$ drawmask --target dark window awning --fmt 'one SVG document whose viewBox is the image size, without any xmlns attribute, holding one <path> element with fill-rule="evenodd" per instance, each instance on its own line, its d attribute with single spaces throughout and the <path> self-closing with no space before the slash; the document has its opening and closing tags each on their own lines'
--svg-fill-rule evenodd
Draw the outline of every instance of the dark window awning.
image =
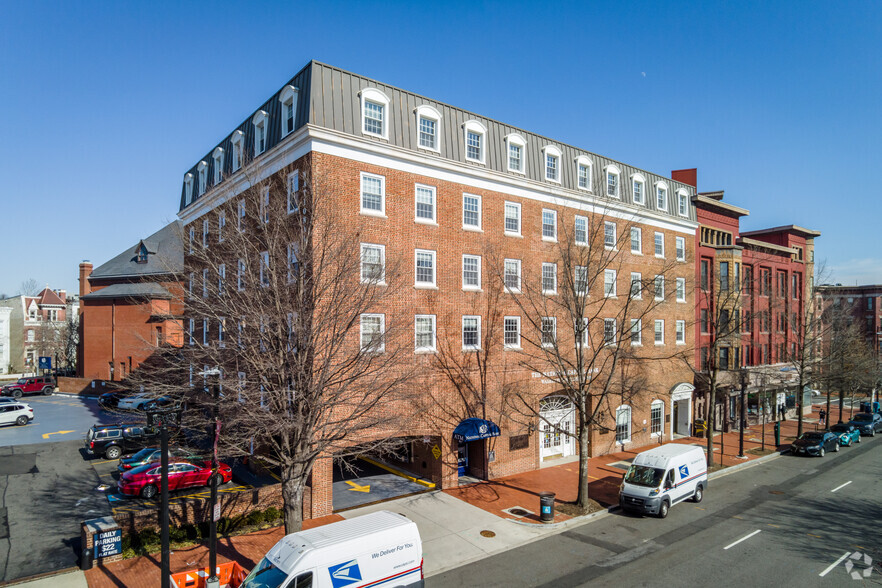
<svg viewBox="0 0 882 588">
<path fill-rule="evenodd" d="M 474 441 L 499 436 L 500 432 L 499 427 L 491 421 L 477 418 L 470 418 L 462 421 L 455 429 L 453 433 L 453 439 L 460 443 Z"/>
</svg>

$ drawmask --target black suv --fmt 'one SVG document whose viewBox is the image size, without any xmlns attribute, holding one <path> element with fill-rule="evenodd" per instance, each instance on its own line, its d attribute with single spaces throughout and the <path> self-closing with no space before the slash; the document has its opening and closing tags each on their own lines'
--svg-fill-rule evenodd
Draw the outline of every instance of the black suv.
<svg viewBox="0 0 882 588">
<path fill-rule="evenodd" d="M 116 459 L 125 454 L 132 454 L 146 447 L 158 444 L 160 429 L 139 424 L 116 424 L 114 425 L 95 425 L 88 431 L 85 443 L 86 452 L 91 455 L 103 455 L 107 460 Z"/>
</svg>

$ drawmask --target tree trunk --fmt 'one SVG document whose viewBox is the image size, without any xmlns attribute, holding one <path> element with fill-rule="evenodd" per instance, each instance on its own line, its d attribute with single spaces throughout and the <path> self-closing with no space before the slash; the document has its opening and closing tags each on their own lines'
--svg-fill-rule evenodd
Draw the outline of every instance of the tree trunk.
<svg viewBox="0 0 882 588">
<path fill-rule="evenodd" d="M 828 384 L 826 387 L 826 409 L 825 428 L 829 430 L 829 424 L 832 418 L 831 405 L 831 399 L 830 388 Z"/>
<path fill-rule="evenodd" d="M 296 464 L 282 467 L 282 495 L 284 506 L 285 533 L 289 534 L 301 531 L 303 522 L 303 498 L 306 479 L 303 466 Z"/>
<path fill-rule="evenodd" d="M 840 424 L 843 423 L 844 395 L 843 391 L 840 385 L 839 394 L 839 419 L 838 421 Z"/>
<path fill-rule="evenodd" d="M 713 384 L 708 392 L 708 402 L 706 423 L 707 431 L 707 464 L 709 468 L 714 465 L 714 437 L 713 439 L 715 423 L 715 387 Z"/>
<path fill-rule="evenodd" d="M 579 442 L 579 479 L 577 504 L 580 509 L 586 510 L 588 506 L 589 495 L 588 484 L 589 479 L 588 470 L 589 452 L 588 448 L 589 442 L 588 425 L 583 425 L 580 429 L 578 440 Z"/>
</svg>

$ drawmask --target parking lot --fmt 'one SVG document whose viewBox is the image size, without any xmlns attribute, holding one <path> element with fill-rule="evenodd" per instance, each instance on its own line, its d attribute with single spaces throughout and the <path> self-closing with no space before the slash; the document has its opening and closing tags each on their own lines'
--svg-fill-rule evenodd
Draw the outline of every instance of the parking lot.
<svg viewBox="0 0 882 588">
<path fill-rule="evenodd" d="M 70 395 L 55 394 L 49 396 L 35 395 L 22 397 L 21 401 L 33 407 L 35 419 L 27 426 L 6 425 L 0 427 L 0 446 L 23 445 L 71 440 L 82 440 L 91 426 L 97 423 L 104 424 L 116 422 L 121 417 L 107 413 L 100 409 L 96 399 Z M 132 416 L 132 421 L 139 420 L 137 416 Z"/>
</svg>

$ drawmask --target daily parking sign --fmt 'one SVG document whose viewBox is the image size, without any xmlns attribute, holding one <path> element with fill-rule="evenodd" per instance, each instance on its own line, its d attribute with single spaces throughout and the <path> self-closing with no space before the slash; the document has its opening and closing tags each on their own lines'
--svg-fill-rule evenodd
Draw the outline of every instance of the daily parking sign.
<svg viewBox="0 0 882 588">
<path fill-rule="evenodd" d="M 96 558 L 102 558 L 120 554 L 121 552 L 121 529 L 102 532 L 93 534 L 94 554 Z"/>
</svg>

